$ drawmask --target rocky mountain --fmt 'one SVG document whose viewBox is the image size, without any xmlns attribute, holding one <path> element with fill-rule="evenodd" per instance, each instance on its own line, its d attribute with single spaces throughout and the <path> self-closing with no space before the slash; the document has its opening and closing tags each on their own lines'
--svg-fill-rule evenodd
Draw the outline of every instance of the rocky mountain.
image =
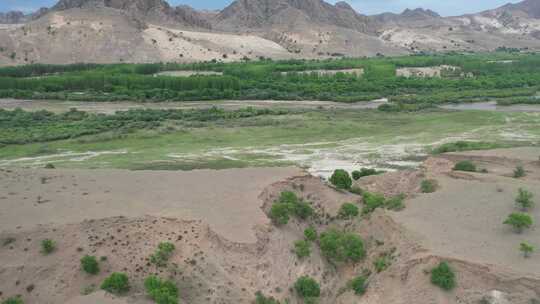
<svg viewBox="0 0 540 304">
<path fill-rule="evenodd" d="M 422 52 L 461 51 L 488 51 L 503 47 L 530 49 L 540 49 L 540 0 L 527 0 L 478 13 L 452 17 L 442 17 L 434 11 L 421 8 L 404 10 L 401 14 L 387 13 L 371 16 L 361 14 L 345 1 L 332 4 L 319 0 L 237 0 L 220 11 L 198 11 L 184 5 L 173 7 L 164 0 L 60 0 L 53 8 L 40 10 L 34 14 L 6 13 L 0 17 L 0 53 L 0 64 L 18 64 L 30 62 L 52 62 L 56 63 L 85 61 L 102 62 L 132 61 L 137 62 L 165 61 L 238 60 L 246 57 L 255 59 L 260 56 L 278 58 L 323 58 L 349 56 L 395 55 Z"/>
<path fill-rule="evenodd" d="M 162 23 L 178 23 L 185 26 L 210 29 L 211 25 L 204 17 L 195 10 L 188 6 L 184 5 L 176 7 L 170 6 L 166 1 L 160 0 L 60 0 L 56 5 L 52 7 L 53 11 L 67 10 L 75 8 L 88 8 L 93 9 L 102 7 L 116 9 L 127 13 L 134 17 L 140 18 L 146 21 Z"/>
</svg>

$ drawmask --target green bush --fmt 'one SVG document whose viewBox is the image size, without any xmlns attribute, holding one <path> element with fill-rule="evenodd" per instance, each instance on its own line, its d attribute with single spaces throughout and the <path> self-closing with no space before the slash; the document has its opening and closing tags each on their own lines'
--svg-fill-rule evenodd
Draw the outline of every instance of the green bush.
<svg viewBox="0 0 540 304">
<path fill-rule="evenodd" d="M 158 266 L 158 267 L 162 267 L 166 265 L 169 259 L 172 255 L 175 249 L 175 245 L 169 242 L 163 242 L 158 245 L 158 249 L 156 251 L 150 258 L 151 263 L 152 263 Z"/>
<path fill-rule="evenodd" d="M 456 284 L 455 274 L 446 261 L 441 263 L 431 271 L 431 282 L 435 285 L 445 290 L 451 290 L 455 288 Z"/>
<path fill-rule="evenodd" d="M 304 230 L 304 235 L 306 239 L 307 240 L 312 242 L 316 241 L 318 237 L 317 232 L 314 227 L 310 227 Z"/>
<path fill-rule="evenodd" d="M 276 225 L 286 225 L 290 219 L 290 215 L 293 215 L 299 218 L 304 220 L 309 218 L 314 214 L 314 210 L 309 203 L 299 199 L 294 192 L 285 191 L 281 193 L 279 200 L 272 205 L 269 216 Z"/>
<path fill-rule="evenodd" d="M 532 199 L 534 197 L 532 193 L 522 188 L 521 187 L 518 191 L 518 195 L 515 200 L 516 204 L 524 211 L 528 210 L 534 206 L 534 203 Z"/>
<path fill-rule="evenodd" d="M 351 188 L 352 184 L 352 180 L 348 172 L 347 171 L 340 169 L 336 169 L 330 179 L 330 181 L 333 185 L 339 189 L 343 189 L 347 190 Z"/>
<path fill-rule="evenodd" d="M 128 276 L 126 274 L 122 273 L 117 273 L 115 272 L 105 279 L 101 285 L 101 289 L 113 294 L 122 294 L 128 292 L 130 288 Z"/>
<path fill-rule="evenodd" d="M 86 255 L 81 260 L 81 266 L 84 271 L 89 274 L 95 274 L 99 273 L 100 270 L 98 262 L 96 258 L 97 257 Z"/>
<path fill-rule="evenodd" d="M 320 295 L 320 287 L 318 283 L 313 279 L 307 276 L 301 276 L 296 282 L 294 286 L 295 289 L 299 297 L 306 299 L 307 298 L 318 298 Z"/>
<path fill-rule="evenodd" d="M 388 255 L 383 255 L 375 260 L 374 262 L 374 266 L 377 272 L 378 273 L 379 273 L 387 269 L 390 265 L 390 261 Z"/>
<path fill-rule="evenodd" d="M 311 244 L 304 240 L 299 240 L 294 243 L 294 250 L 298 258 L 303 259 L 301 258 L 309 257 L 311 253 L 310 245 Z"/>
<path fill-rule="evenodd" d="M 400 195 L 395 196 L 385 201 L 385 207 L 390 210 L 399 211 L 404 209 L 405 207 L 404 203 L 402 202 L 405 200 L 405 196 L 404 194 L 400 194 Z"/>
<path fill-rule="evenodd" d="M 515 170 L 514 171 L 514 178 L 518 178 L 525 177 L 526 175 L 526 173 L 523 167 L 524 166 L 517 166 Z"/>
<path fill-rule="evenodd" d="M 508 216 L 508 218 L 502 223 L 504 224 L 512 226 L 516 232 L 521 233 L 525 229 L 530 228 L 533 224 L 533 220 L 528 214 L 522 213 L 513 213 Z"/>
<path fill-rule="evenodd" d="M 46 239 L 41 242 L 41 246 L 42 252 L 43 254 L 47 255 L 51 253 L 56 250 L 56 243 L 54 240 L 48 239 Z"/>
<path fill-rule="evenodd" d="M 531 257 L 529 256 L 534 252 L 535 248 L 530 244 L 526 242 L 522 242 L 520 245 L 520 250 L 523 254 L 525 258 Z"/>
<path fill-rule="evenodd" d="M 255 295 L 256 297 L 255 304 L 280 304 L 280 302 L 276 300 L 272 297 L 266 297 L 261 293 L 263 292 L 258 291 Z"/>
<path fill-rule="evenodd" d="M 23 300 L 19 297 L 11 297 L 1 303 L 3 304 L 24 304 Z"/>
<path fill-rule="evenodd" d="M 359 208 L 355 205 L 351 203 L 344 203 L 341 207 L 338 213 L 338 215 L 340 218 L 347 219 L 353 218 L 359 215 Z"/>
<path fill-rule="evenodd" d="M 320 248 L 322 253 L 327 259 L 342 262 L 358 262 L 365 257 L 366 253 L 362 239 L 357 235 L 350 233 L 346 233 L 333 229 L 329 229 L 320 235 Z"/>
<path fill-rule="evenodd" d="M 421 182 L 421 187 L 422 193 L 432 193 L 436 191 L 437 185 L 437 181 L 429 179 L 426 179 Z"/>
<path fill-rule="evenodd" d="M 364 206 L 361 213 L 365 215 L 371 213 L 380 207 L 383 207 L 385 203 L 385 197 L 381 194 L 376 193 L 372 193 L 365 191 L 363 195 Z"/>
<path fill-rule="evenodd" d="M 476 172 L 477 170 L 476 166 L 470 161 L 465 160 L 459 162 L 454 166 L 453 170 L 457 171 Z"/>
<path fill-rule="evenodd" d="M 349 287 L 353 290 L 356 295 L 362 295 L 366 292 L 367 286 L 367 278 L 364 276 L 357 276 L 349 282 Z"/>
<path fill-rule="evenodd" d="M 155 276 L 151 276 L 144 280 L 144 285 L 147 292 L 152 299 L 158 304 L 177 304 L 178 302 L 179 295 L 177 286 L 172 282 L 167 280 L 163 280 Z"/>
<path fill-rule="evenodd" d="M 358 171 L 358 170 L 352 172 L 352 177 L 354 180 L 358 180 L 363 177 L 368 176 L 377 175 L 385 172 L 379 171 L 378 171 L 374 169 L 364 168 L 360 168 L 362 169 Z"/>
<path fill-rule="evenodd" d="M 359 195 L 362 195 L 363 191 L 360 187 L 356 186 L 352 186 L 350 190 L 348 191 L 351 193 Z"/>
<path fill-rule="evenodd" d="M 309 203 L 302 201 L 297 202 L 293 207 L 293 213 L 299 218 L 304 220 L 309 218 L 310 217 L 314 214 L 314 210 L 313 209 Z"/>
<path fill-rule="evenodd" d="M 271 208 L 269 216 L 276 225 L 286 225 L 290 219 L 289 214 L 289 207 L 287 204 L 283 203 L 274 203 Z"/>
</svg>

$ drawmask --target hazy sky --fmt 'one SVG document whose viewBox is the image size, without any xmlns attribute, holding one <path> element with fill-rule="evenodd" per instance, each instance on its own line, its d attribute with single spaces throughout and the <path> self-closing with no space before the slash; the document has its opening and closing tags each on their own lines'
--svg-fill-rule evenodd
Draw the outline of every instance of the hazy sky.
<svg viewBox="0 0 540 304">
<path fill-rule="evenodd" d="M 383 12 L 394 12 L 398 13 L 402 11 L 406 8 L 413 8 L 420 7 L 432 9 L 445 16 L 452 15 L 459 15 L 467 13 L 473 13 L 503 5 L 509 2 L 517 3 L 521 0 L 422 0 L 348 0 L 348 2 L 358 11 L 364 14 L 375 14 Z M 26 12 L 33 11 L 40 7 L 54 5 L 58 0 L 0 0 L 0 11 L 17 10 L 21 10 Z M 233 1 L 231 0 L 169 0 L 170 5 L 186 4 L 199 9 L 221 9 Z M 335 0 L 327 0 L 332 3 L 338 2 Z"/>
</svg>

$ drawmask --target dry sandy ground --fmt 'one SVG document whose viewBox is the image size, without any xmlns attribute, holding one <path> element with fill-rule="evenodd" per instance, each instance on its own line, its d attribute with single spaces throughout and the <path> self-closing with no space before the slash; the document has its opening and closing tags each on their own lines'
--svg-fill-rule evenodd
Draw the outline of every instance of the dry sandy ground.
<svg viewBox="0 0 540 304">
<path fill-rule="evenodd" d="M 268 219 L 260 209 L 262 202 L 258 200 L 258 196 L 267 185 L 303 173 L 297 168 L 264 168 L 262 169 L 236 169 L 215 171 L 203 170 L 188 172 L 101 170 L 34 170 L 0 171 L 0 231 L 26 230 L 41 224 L 63 224 L 80 222 L 84 220 L 105 218 L 115 216 L 137 217 L 147 215 L 152 215 L 188 219 L 201 219 L 227 239 L 238 242 L 255 242 L 255 237 L 252 226 L 268 223 Z"/>
<path fill-rule="evenodd" d="M 455 160 L 470 159 L 483 168 L 487 169 L 490 173 L 486 174 L 475 173 L 459 174 L 444 171 L 433 174 L 428 171 L 428 175 L 438 181 L 440 188 L 434 194 L 423 194 L 409 201 L 404 212 L 394 214 L 395 219 L 416 235 L 421 244 L 438 255 L 454 257 L 477 263 L 489 264 L 536 276 L 540 275 L 540 255 L 537 254 L 528 259 L 524 259 L 519 250 L 520 243 L 526 241 L 538 248 L 540 244 L 540 234 L 537 227 L 540 220 L 540 205 L 532 209 L 530 213 L 537 223 L 533 228 L 518 235 L 502 223 L 510 213 L 519 211 L 514 202 L 519 188 L 527 189 L 535 195 L 534 200 L 540 204 L 540 164 L 538 160 L 540 148 L 520 148 L 458 153 L 451 153 L 442 157 Z M 517 164 L 523 164 L 529 174 L 526 178 L 516 179 L 511 177 L 513 170 Z"/>
<path fill-rule="evenodd" d="M 374 100 L 370 102 L 346 103 L 342 103 L 326 101 L 286 101 L 264 100 L 253 100 L 237 101 L 231 100 L 217 101 L 177 102 L 159 102 L 145 103 L 125 101 L 121 102 L 97 102 L 55 101 L 33 100 L 0 99 L 0 109 L 11 110 L 18 108 L 29 111 L 33 111 L 46 110 L 59 113 L 69 111 L 72 107 L 82 111 L 94 113 L 112 114 L 117 111 L 123 111 L 131 109 L 196 109 L 216 107 L 232 110 L 246 107 L 265 108 L 273 107 L 278 108 L 301 109 L 317 109 L 321 107 L 328 109 L 375 109 L 380 105 L 387 102 L 387 99 Z"/>
</svg>

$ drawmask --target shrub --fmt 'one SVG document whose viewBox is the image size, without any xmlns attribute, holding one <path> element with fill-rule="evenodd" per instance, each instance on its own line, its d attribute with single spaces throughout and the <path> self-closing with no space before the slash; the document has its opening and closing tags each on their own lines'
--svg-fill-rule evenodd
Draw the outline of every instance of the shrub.
<svg viewBox="0 0 540 304">
<path fill-rule="evenodd" d="M 310 256 L 311 252 L 310 245 L 307 241 L 303 240 L 299 240 L 294 243 L 294 250 L 298 258 L 302 259 L 303 258 Z"/>
<path fill-rule="evenodd" d="M 389 259 L 387 255 L 383 255 L 375 260 L 374 264 L 375 270 L 376 268 L 377 273 L 379 273 L 387 269 L 390 265 L 390 263 Z"/>
<path fill-rule="evenodd" d="M 374 169 L 365 168 L 361 168 L 360 172 L 359 170 L 355 171 L 352 172 L 352 176 L 354 180 L 357 180 L 363 177 L 368 176 L 377 175 L 383 173 L 382 171 L 378 171 Z"/>
<path fill-rule="evenodd" d="M 150 258 L 151 263 L 155 264 L 159 267 L 161 267 L 165 266 L 175 249 L 175 248 L 174 244 L 167 242 L 163 242 L 158 245 L 158 249 L 156 251 Z"/>
<path fill-rule="evenodd" d="M 453 271 L 450 267 L 447 262 L 442 262 L 431 271 L 431 282 L 435 285 L 447 291 L 451 290 L 456 287 L 455 275 Z"/>
<path fill-rule="evenodd" d="M 330 179 L 330 181 L 333 185 L 339 189 L 343 189 L 347 190 L 351 188 L 352 184 L 352 180 L 348 172 L 347 171 L 340 169 L 336 169 Z"/>
<path fill-rule="evenodd" d="M 527 176 L 526 175 L 526 173 L 523 167 L 524 166 L 517 166 L 515 170 L 514 169 L 514 173 L 513 177 L 515 178 L 519 178 Z"/>
<path fill-rule="evenodd" d="M 532 193 L 524 189 L 520 188 L 518 191 L 518 195 L 516 199 L 515 200 L 516 204 L 521 207 L 522 210 L 525 211 L 533 207 L 534 206 L 534 202 L 532 201 L 533 195 Z"/>
<path fill-rule="evenodd" d="M 47 163 L 44 168 L 47 169 L 55 169 L 55 168 L 54 164 L 50 163 Z"/>
<path fill-rule="evenodd" d="M 293 206 L 293 211 L 295 215 L 299 218 L 304 220 L 310 217 L 314 214 L 314 210 L 313 209 L 308 202 L 300 201 Z"/>
<path fill-rule="evenodd" d="M 363 241 L 360 237 L 354 234 L 341 232 L 334 229 L 330 229 L 320 235 L 320 246 L 323 256 L 330 260 L 334 260 L 340 262 L 344 262 L 348 261 L 357 262 L 364 258 L 366 253 L 365 252 Z"/>
<path fill-rule="evenodd" d="M 42 252 L 43 254 L 47 255 L 55 251 L 56 247 L 56 242 L 50 239 L 46 239 L 41 242 L 41 246 Z"/>
<path fill-rule="evenodd" d="M 362 295 L 366 292 L 367 284 L 367 278 L 364 276 L 357 276 L 349 282 L 349 287 L 353 290 L 356 295 Z"/>
<path fill-rule="evenodd" d="M 312 227 L 310 227 L 304 230 L 304 235 L 306 239 L 307 240 L 313 242 L 317 240 L 318 234 L 317 236 L 317 231 Z"/>
<path fill-rule="evenodd" d="M 383 207 L 385 203 L 385 199 L 383 195 L 376 193 L 364 192 L 363 195 L 364 206 L 362 210 L 362 214 L 366 215 L 372 212 L 378 208 Z"/>
<path fill-rule="evenodd" d="M 523 254 L 525 258 L 531 257 L 529 256 L 534 252 L 535 248 L 530 244 L 526 242 L 522 242 L 520 245 L 520 250 Z"/>
<path fill-rule="evenodd" d="M 291 204 L 293 205 L 298 203 L 299 201 L 298 197 L 297 196 L 294 192 L 288 191 L 283 191 L 282 193 L 281 191 L 280 198 L 277 200 L 281 203 L 287 204 Z"/>
<path fill-rule="evenodd" d="M 296 282 L 294 286 L 295 289 L 299 297 L 304 298 L 318 298 L 320 295 L 320 287 L 318 283 L 313 279 L 307 276 L 301 276 Z"/>
<path fill-rule="evenodd" d="M 461 161 L 456 164 L 453 169 L 453 170 L 457 171 L 476 172 L 477 170 L 475 165 L 470 161 L 464 160 L 466 161 Z"/>
<path fill-rule="evenodd" d="M 255 304 L 280 304 L 280 302 L 276 300 L 272 297 L 266 297 L 259 291 L 255 293 L 256 297 Z"/>
<path fill-rule="evenodd" d="M 156 303 L 161 304 L 177 304 L 179 295 L 178 289 L 174 283 L 170 281 L 166 280 L 162 280 L 155 276 L 150 276 L 144 281 L 144 285 L 146 290 L 149 295 Z"/>
<path fill-rule="evenodd" d="M 272 205 L 269 216 L 276 225 L 285 225 L 288 223 L 291 214 L 296 216 L 299 218 L 304 220 L 310 217 L 314 214 L 314 211 L 310 204 L 299 199 L 294 192 L 285 191 L 281 193 L 279 200 Z"/>
<path fill-rule="evenodd" d="M 513 213 L 508 216 L 508 218 L 502 223 L 512 226 L 516 232 L 521 233 L 524 229 L 529 228 L 532 226 L 533 222 L 532 218 L 527 214 L 521 213 Z"/>
<path fill-rule="evenodd" d="M 437 186 L 437 182 L 434 180 L 426 179 L 421 182 L 421 187 L 422 193 L 431 193 L 435 192 Z"/>
<path fill-rule="evenodd" d="M 129 281 L 129 280 L 126 274 L 122 273 L 118 273 L 114 272 L 116 273 L 112 273 L 109 277 L 105 279 L 101 285 L 101 289 L 113 294 L 122 294 L 128 292 L 130 288 Z"/>
<path fill-rule="evenodd" d="M 11 297 L 1 303 L 3 304 L 24 304 L 23 300 L 19 297 Z"/>
<path fill-rule="evenodd" d="M 285 225 L 288 223 L 289 219 L 289 207 L 287 204 L 281 203 L 274 203 L 271 208 L 269 216 L 276 225 Z"/>
<path fill-rule="evenodd" d="M 393 197 L 385 201 L 385 206 L 387 209 L 397 211 L 402 210 L 406 207 L 405 206 L 403 203 L 405 196 L 404 194 L 400 194 L 400 195 Z"/>
<path fill-rule="evenodd" d="M 96 258 L 97 257 L 86 255 L 81 260 L 81 266 L 84 271 L 89 274 L 95 274 L 99 273 L 100 270 L 98 262 Z"/>
<path fill-rule="evenodd" d="M 344 203 L 341 207 L 338 213 L 339 218 L 348 219 L 358 216 L 359 212 L 359 210 L 357 206 L 351 203 Z"/>
</svg>

